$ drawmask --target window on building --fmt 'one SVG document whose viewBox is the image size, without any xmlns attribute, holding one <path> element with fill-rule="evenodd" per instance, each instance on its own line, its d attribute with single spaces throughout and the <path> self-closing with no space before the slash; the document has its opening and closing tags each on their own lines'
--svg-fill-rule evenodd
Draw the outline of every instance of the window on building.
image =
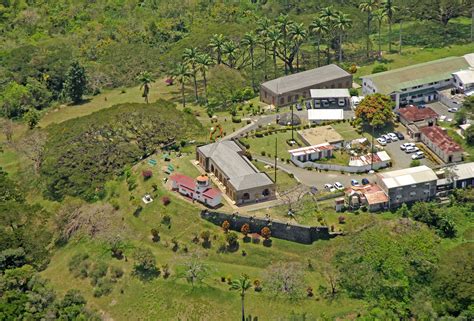
<svg viewBox="0 0 474 321">
<path fill-rule="evenodd" d="M 416 194 L 415 190 L 414 192 L 413 190 L 411 193 L 410 191 L 410 196 L 415 196 Z"/>
<path fill-rule="evenodd" d="M 262 193 L 263 196 L 269 196 L 270 194 L 270 193 L 269 189 L 264 189 Z"/>
<path fill-rule="evenodd" d="M 267 98 L 267 93 L 268 92 L 264 91 L 264 97 Z"/>
<path fill-rule="evenodd" d="M 244 193 L 242 198 L 244 199 L 242 200 L 246 200 L 250 199 L 250 197 L 249 193 Z"/>
</svg>

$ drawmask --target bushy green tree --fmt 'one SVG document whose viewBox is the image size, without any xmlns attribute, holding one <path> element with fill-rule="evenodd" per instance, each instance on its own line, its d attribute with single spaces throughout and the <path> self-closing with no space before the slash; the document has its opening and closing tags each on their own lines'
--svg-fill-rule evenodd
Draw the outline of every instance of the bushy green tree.
<svg viewBox="0 0 474 321">
<path fill-rule="evenodd" d="M 10 118 L 21 117 L 32 105 L 32 97 L 27 87 L 26 87 L 13 81 L 8 84 L 0 95 L 0 100 L 2 108 L 1 113 L 6 117 Z"/>
<path fill-rule="evenodd" d="M 73 103 L 78 103 L 82 101 L 82 97 L 86 90 L 87 81 L 86 72 L 84 67 L 80 65 L 78 61 L 74 61 L 71 65 L 67 72 L 64 85 L 64 89 L 67 96 Z"/>
<path fill-rule="evenodd" d="M 27 124 L 29 129 L 34 129 L 37 125 L 38 124 L 40 119 L 40 115 L 39 112 L 34 109 L 30 109 L 29 111 L 25 113 L 24 118 Z"/>
<path fill-rule="evenodd" d="M 156 259 L 154 255 L 150 249 L 137 248 L 133 253 L 133 257 L 135 261 L 134 266 L 134 272 L 140 277 L 145 278 L 149 278 L 154 276 L 157 272 Z"/>
</svg>

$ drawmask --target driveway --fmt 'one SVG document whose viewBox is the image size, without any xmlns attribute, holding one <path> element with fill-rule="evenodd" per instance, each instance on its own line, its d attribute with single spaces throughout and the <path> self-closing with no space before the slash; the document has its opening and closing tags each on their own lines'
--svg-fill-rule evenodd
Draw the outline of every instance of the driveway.
<svg viewBox="0 0 474 321">
<path fill-rule="evenodd" d="M 411 156 L 414 154 L 408 154 L 400 149 L 400 145 L 407 142 L 413 142 L 413 140 L 409 139 L 408 135 L 405 135 L 405 139 L 401 141 L 392 142 L 387 144 L 384 148 L 392 159 L 392 165 L 391 170 L 403 169 L 404 168 L 409 168 L 412 160 Z M 427 166 L 431 168 L 435 166 L 430 160 L 424 158 L 420 160 L 421 164 Z"/>
<path fill-rule="evenodd" d="M 426 106 L 431 108 L 440 116 L 446 116 L 446 118 L 449 118 L 454 119 L 455 113 L 450 112 L 448 111 L 448 107 L 443 104 L 440 102 L 434 102 L 432 103 L 426 105 Z"/>
</svg>

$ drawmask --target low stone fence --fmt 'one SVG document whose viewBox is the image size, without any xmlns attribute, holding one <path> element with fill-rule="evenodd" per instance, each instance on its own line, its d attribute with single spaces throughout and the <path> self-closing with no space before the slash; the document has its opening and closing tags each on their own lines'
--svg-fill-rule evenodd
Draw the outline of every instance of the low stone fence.
<svg viewBox="0 0 474 321">
<path fill-rule="evenodd" d="M 241 228 L 244 224 L 249 224 L 250 228 L 250 233 L 259 233 L 263 227 L 268 227 L 271 231 L 271 236 L 277 238 L 304 244 L 310 244 L 314 241 L 319 240 L 326 240 L 336 235 L 329 232 L 329 228 L 325 226 L 323 227 L 312 227 L 287 223 L 275 220 L 260 218 L 238 214 L 231 214 L 206 210 L 201 211 L 201 218 L 220 226 L 227 220 L 230 225 L 230 229 L 236 231 L 240 232 Z"/>
<path fill-rule="evenodd" d="M 374 163 L 372 168 L 370 164 L 363 166 L 347 166 L 335 164 L 329 164 L 313 162 L 312 161 L 302 162 L 295 159 L 290 160 L 297 166 L 303 168 L 307 168 L 311 167 L 317 169 L 323 170 L 342 171 L 352 173 L 358 173 L 369 172 L 371 169 L 376 170 L 387 167 L 389 166 L 388 162 L 382 162 Z"/>
</svg>

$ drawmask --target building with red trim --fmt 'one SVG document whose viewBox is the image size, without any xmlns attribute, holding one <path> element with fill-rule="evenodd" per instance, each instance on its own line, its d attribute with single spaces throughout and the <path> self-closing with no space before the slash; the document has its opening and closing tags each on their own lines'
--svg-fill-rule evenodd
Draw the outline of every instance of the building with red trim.
<svg viewBox="0 0 474 321">
<path fill-rule="evenodd" d="M 411 105 L 404 108 L 400 108 L 398 111 L 400 122 L 406 126 L 409 136 L 419 142 L 421 134 L 419 129 L 423 127 L 428 127 L 436 125 L 438 117 L 438 114 L 434 110 L 429 107 L 422 107 Z"/>
<path fill-rule="evenodd" d="M 210 187 L 210 181 L 208 176 L 202 175 L 196 178 L 195 180 L 185 175 L 176 173 L 178 174 L 171 175 L 170 179 L 172 183 L 172 189 L 176 191 L 185 196 L 198 201 L 210 207 L 217 207 L 221 202 L 222 197 L 221 192 L 217 189 Z"/>
</svg>

